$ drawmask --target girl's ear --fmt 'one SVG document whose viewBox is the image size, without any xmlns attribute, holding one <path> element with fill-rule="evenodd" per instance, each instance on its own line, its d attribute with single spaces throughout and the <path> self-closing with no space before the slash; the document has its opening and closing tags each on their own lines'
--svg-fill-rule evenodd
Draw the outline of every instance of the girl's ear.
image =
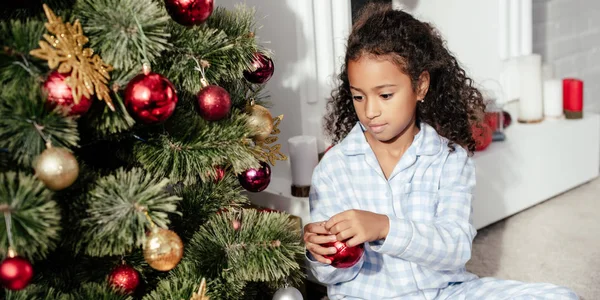
<svg viewBox="0 0 600 300">
<path fill-rule="evenodd" d="M 417 89 L 417 100 L 419 100 L 423 101 L 428 91 L 430 82 L 430 75 L 428 71 L 424 71 L 420 74 Z"/>
</svg>

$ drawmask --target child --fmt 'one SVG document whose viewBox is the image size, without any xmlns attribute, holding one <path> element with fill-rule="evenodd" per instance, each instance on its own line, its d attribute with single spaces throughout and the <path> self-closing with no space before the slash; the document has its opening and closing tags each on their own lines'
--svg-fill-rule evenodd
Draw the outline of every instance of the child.
<svg viewBox="0 0 600 300">
<path fill-rule="evenodd" d="M 305 226 L 304 237 L 311 271 L 319 281 L 327 285 L 329 299 L 578 299 L 575 293 L 565 288 L 549 284 L 537 284 L 478 277 L 466 271 L 465 264 L 470 259 L 472 241 L 477 232 L 471 223 L 472 190 L 475 185 L 475 166 L 470 156 L 475 147 L 471 132 L 472 122 L 480 117 L 484 107 L 481 95 L 455 59 L 445 47 L 438 33 L 430 26 L 415 19 L 407 13 L 393 9 L 388 5 L 370 4 L 363 11 L 353 27 L 348 41 L 344 67 L 340 76 L 341 86 L 333 93 L 325 126 L 337 145 L 328 151 L 314 171 L 310 202 L 312 223 Z M 337 240 L 345 241 L 349 247 L 363 244 L 365 252 L 357 264 L 349 268 L 334 268 L 324 256 L 335 253 L 335 248 L 327 248 L 320 245 Z"/>
</svg>

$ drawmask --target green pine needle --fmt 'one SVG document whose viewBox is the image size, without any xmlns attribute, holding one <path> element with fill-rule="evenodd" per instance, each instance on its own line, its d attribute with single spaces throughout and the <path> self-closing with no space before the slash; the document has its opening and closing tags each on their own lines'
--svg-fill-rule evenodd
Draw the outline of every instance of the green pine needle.
<svg viewBox="0 0 600 300">
<path fill-rule="evenodd" d="M 226 206 L 247 204 L 248 200 L 235 175 L 227 171 L 225 177 L 221 180 L 217 182 L 209 180 L 200 184 L 185 186 L 181 185 L 174 188 L 174 193 L 180 196 L 183 200 L 179 202 L 179 210 L 186 213 L 181 216 L 177 216 L 173 218 L 173 223 L 174 227 L 184 241 L 190 240 L 192 236 L 208 218 L 214 214 L 221 208 Z"/>
<path fill-rule="evenodd" d="M 197 264 L 200 268 L 209 272 L 214 276 L 224 270 L 221 275 L 229 281 L 243 282 L 250 281 L 276 281 L 299 275 L 300 267 L 298 263 L 304 250 L 299 232 L 294 223 L 286 213 L 260 213 L 253 209 L 245 209 L 240 211 L 231 211 L 212 216 L 209 220 L 194 236 L 190 243 L 187 258 Z M 232 222 L 238 219 L 242 226 L 237 230 L 233 229 Z"/>
<path fill-rule="evenodd" d="M 43 23 L 38 20 L 29 20 L 25 21 L 15 20 L 5 21 L 0 23 L 0 82 L 4 94 L 7 91 L 15 91 L 23 88 L 23 81 L 29 81 L 31 78 L 38 79 L 43 76 L 45 62 L 31 56 L 29 51 L 38 47 L 39 42 L 46 30 Z"/>
<path fill-rule="evenodd" d="M 29 284 L 25 289 L 17 291 L 12 291 L 5 289 L 5 295 L 1 299 L 12 300 L 63 300 L 65 295 L 61 295 L 59 292 L 52 288 L 47 289 L 43 286 L 38 285 L 34 284 Z M 0 296 L 2 296 L 1 292 Z"/>
<path fill-rule="evenodd" d="M 46 148 L 44 140 L 38 131 L 51 140 L 53 146 L 71 148 L 78 146 L 79 138 L 75 117 L 65 117 L 56 111 L 48 112 L 44 106 L 44 100 L 40 95 L 38 87 L 24 85 L 22 90 L 14 94 L 3 95 L 0 99 L 0 148 L 7 148 L 13 160 L 17 162 L 22 166 L 27 168 L 31 167 L 34 159 Z"/>
<path fill-rule="evenodd" d="M 70 294 L 64 296 L 59 300 L 78 300 L 82 299 L 115 300 L 129 300 L 133 299 L 132 297 L 127 295 L 116 289 L 111 287 L 106 281 L 102 283 L 84 283 L 79 290 Z"/>
<path fill-rule="evenodd" d="M 157 62 L 153 69 L 170 79 L 179 88 L 195 94 L 201 89 L 200 80 L 202 76 L 199 70 L 202 60 L 208 62 L 210 66 L 204 70 L 206 78 L 210 84 L 215 84 L 243 79 L 243 71 L 250 69 L 255 54 L 259 49 L 255 38 L 250 34 L 254 26 L 254 10 L 238 4 L 235 10 L 229 11 L 217 8 L 205 25 L 189 28 L 170 21 L 169 29 L 172 33 L 173 48 L 165 52 Z"/>
<path fill-rule="evenodd" d="M 148 0 L 80 0 L 76 7 L 76 14 L 80 16 L 84 31 L 90 39 L 91 48 L 99 52 L 103 60 L 117 69 L 127 70 L 137 65 L 141 65 L 144 59 L 151 63 L 159 56 L 161 52 L 169 48 L 168 38 L 169 34 L 166 30 L 166 24 L 170 19 L 165 10 L 158 6 L 156 1 Z"/>
<path fill-rule="evenodd" d="M 138 169 L 127 171 L 120 169 L 115 174 L 107 176 L 98 180 L 96 188 L 91 191 L 88 201 L 89 207 L 87 211 L 90 216 L 80 221 L 84 229 L 81 246 L 85 246 L 85 254 L 93 256 L 120 255 L 128 253 L 135 247 L 141 247 L 145 239 L 145 231 L 150 225 L 145 214 L 147 212 L 153 223 L 165 229 L 169 223 L 168 213 L 176 213 L 176 203 L 181 198 L 169 195 L 166 190 L 169 180 L 165 179 L 160 180 Z"/>
<path fill-rule="evenodd" d="M 238 174 L 246 169 L 258 167 L 258 161 L 253 154 L 251 148 L 245 142 L 246 137 L 250 135 L 250 129 L 247 125 L 246 116 L 242 114 L 236 114 L 232 117 L 216 122 L 207 122 L 196 116 L 185 119 L 181 116 L 172 119 L 185 121 L 179 124 L 170 124 L 172 135 L 161 135 L 146 142 L 138 141 L 135 146 L 134 153 L 137 160 L 150 172 L 158 177 L 166 177 L 192 185 L 200 180 L 209 180 L 215 166 L 230 166 L 234 174 Z M 192 111 L 186 111 L 182 113 L 195 113 Z"/>
<path fill-rule="evenodd" d="M 61 215 L 59 208 L 56 202 L 52 200 L 53 193 L 45 188 L 44 184 L 31 176 L 10 172 L 0 174 L 0 205 L 3 211 L 8 211 L 10 215 L 0 213 L 0 255 L 5 256 L 8 245 L 8 238 L 5 218 L 9 215 L 11 222 L 11 230 L 14 249 L 20 255 L 32 259 L 44 259 L 56 246 L 59 238 Z"/>
<path fill-rule="evenodd" d="M 96 101 L 88 113 L 83 117 L 84 123 L 95 129 L 95 135 L 99 138 L 105 138 L 109 136 L 119 134 L 130 130 L 136 123 L 134 119 L 130 116 L 125 107 L 122 99 L 120 93 L 112 93 L 112 97 L 115 111 L 110 110 L 104 103 L 100 103 Z"/>
</svg>

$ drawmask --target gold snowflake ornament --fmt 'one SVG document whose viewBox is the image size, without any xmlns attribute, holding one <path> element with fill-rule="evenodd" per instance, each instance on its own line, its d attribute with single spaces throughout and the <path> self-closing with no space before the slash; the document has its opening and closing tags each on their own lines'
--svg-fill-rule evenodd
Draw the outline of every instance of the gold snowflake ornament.
<svg viewBox="0 0 600 300">
<path fill-rule="evenodd" d="M 255 146 L 254 151 L 255 155 L 259 160 L 267 162 L 268 161 L 271 165 L 275 165 L 276 160 L 280 160 L 285 161 L 288 157 L 280 152 L 281 144 L 270 145 L 276 143 L 278 139 L 277 135 L 281 132 L 278 127 L 283 119 L 283 115 L 281 115 L 273 119 L 273 129 L 270 136 L 263 141 L 255 142 Z"/>
<path fill-rule="evenodd" d="M 104 100 L 112 111 L 116 110 L 109 95 L 110 90 L 107 86 L 110 77 L 108 72 L 113 70 L 112 66 L 104 63 L 98 54 L 93 54 L 92 48 L 82 48 L 88 42 L 88 38 L 84 36 L 80 22 L 77 19 L 72 26 L 69 22 L 64 23 L 61 17 L 57 17 L 51 9 L 44 3 L 43 7 L 48 20 L 45 24 L 45 28 L 54 35 L 43 34 L 45 41 L 39 41 L 40 48 L 32 50 L 30 54 L 36 57 L 47 60 L 50 68 L 53 69 L 58 68 L 58 73 L 71 73 L 66 80 L 66 84 L 72 89 L 75 103 L 78 104 L 82 96 L 89 98 L 94 94 L 101 100 Z"/>
</svg>

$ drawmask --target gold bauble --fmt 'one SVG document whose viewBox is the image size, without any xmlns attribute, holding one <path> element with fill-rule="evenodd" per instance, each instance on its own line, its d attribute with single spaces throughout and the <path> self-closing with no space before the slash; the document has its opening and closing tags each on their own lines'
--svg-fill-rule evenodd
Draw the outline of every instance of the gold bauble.
<svg viewBox="0 0 600 300">
<path fill-rule="evenodd" d="M 183 243 L 179 236 L 174 232 L 170 230 L 154 227 L 148 235 L 144 244 L 143 253 L 146 262 L 153 268 L 160 271 L 167 271 L 172 269 L 179 263 L 183 256 Z"/>
<path fill-rule="evenodd" d="M 269 137 L 273 130 L 273 119 L 271 114 L 268 109 L 262 106 L 256 104 L 248 106 L 247 110 L 250 115 L 248 122 L 249 126 L 253 127 L 256 134 L 253 138 L 257 141 L 262 141 Z"/>
<path fill-rule="evenodd" d="M 34 163 L 35 174 L 39 180 L 43 182 L 47 188 L 56 191 L 66 188 L 73 184 L 78 177 L 79 169 L 78 163 L 74 156 L 67 149 L 58 147 L 49 147 L 41 153 Z"/>
</svg>

